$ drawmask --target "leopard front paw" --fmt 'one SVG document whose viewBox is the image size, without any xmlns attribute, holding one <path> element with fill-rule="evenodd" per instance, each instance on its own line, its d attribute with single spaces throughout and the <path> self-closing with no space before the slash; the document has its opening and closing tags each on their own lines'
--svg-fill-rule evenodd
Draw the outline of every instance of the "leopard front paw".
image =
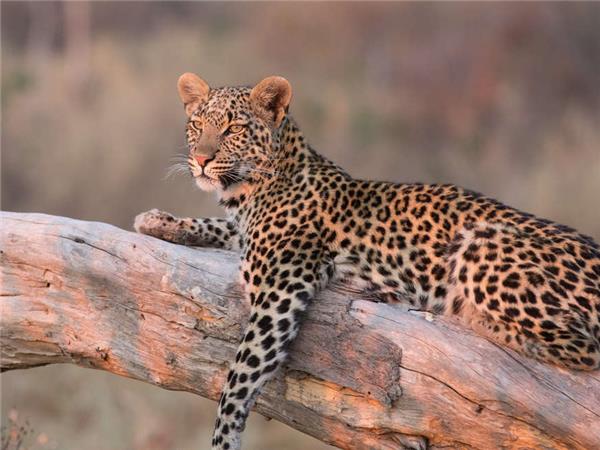
<svg viewBox="0 0 600 450">
<path fill-rule="evenodd" d="M 153 208 L 152 210 L 138 214 L 135 218 L 134 223 L 134 228 L 136 232 L 164 239 L 168 237 L 172 232 L 176 219 L 170 214 Z"/>
</svg>

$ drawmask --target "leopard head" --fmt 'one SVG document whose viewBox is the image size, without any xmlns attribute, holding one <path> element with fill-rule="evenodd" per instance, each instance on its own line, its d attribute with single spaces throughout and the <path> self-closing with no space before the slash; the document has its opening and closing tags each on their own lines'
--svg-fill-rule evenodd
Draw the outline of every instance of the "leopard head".
<svg viewBox="0 0 600 450">
<path fill-rule="evenodd" d="M 278 131 L 284 121 L 292 95 L 291 86 L 285 78 L 274 76 L 266 78 L 252 88 L 246 87 L 232 87 L 212 88 L 203 80 L 193 73 L 185 73 L 178 80 L 178 91 L 188 117 L 186 132 L 187 143 L 189 150 L 188 165 L 197 184 L 201 189 L 209 191 L 216 190 L 224 191 L 242 183 L 251 183 L 270 176 L 275 157 L 274 151 L 278 143 Z"/>
</svg>

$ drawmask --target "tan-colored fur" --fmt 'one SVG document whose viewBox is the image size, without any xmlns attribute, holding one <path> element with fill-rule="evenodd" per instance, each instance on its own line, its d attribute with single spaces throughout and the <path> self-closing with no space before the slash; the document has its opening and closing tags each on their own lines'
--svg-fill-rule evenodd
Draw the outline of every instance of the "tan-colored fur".
<svg viewBox="0 0 600 450">
<path fill-rule="evenodd" d="M 287 111 L 292 92 L 288 82 L 279 77 L 269 77 L 252 89 L 246 87 L 210 89 L 198 76 L 187 74 L 180 79 L 179 91 L 189 117 L 187 132 L 190 170 L 200 188 L 217 191 L 229 219 L 179 219 L 158 211 L 145 212 L 136 219 L 136 230 L 185 245 L 214 246 L 241 251 L 241 276 L 253 310 L 221 397 L 212 445 L 214 449 L 237 449 L 252 400 L 285 359 L 286 349 L 299 330 L 301 314 L 332 275 L 361 286 L 377 301 L 410 303 L 411 307 L 454 316 L 484 335 L 525 354 L 550 363 L 574 369 L 591 370 L 600 367 L 600 249 L 592 239 L 572 229 L 514 209 L 485 196 L 453 185 L 400 184 L 358 180 L 311 149 Z"/>
</svg>

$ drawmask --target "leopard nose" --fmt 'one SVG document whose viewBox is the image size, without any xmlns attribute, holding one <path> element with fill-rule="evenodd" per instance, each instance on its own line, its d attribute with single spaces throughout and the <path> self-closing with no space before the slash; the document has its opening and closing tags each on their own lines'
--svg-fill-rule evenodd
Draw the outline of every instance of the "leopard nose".
<svg viewBox="0 0 600 450">
<path fill-rule="evenodd" d="M 214 159 L 214 157 L 205 155 L 195 155 L 194 157 L 201 167 L 203 167 L 209 162 Z"/>
</svg>

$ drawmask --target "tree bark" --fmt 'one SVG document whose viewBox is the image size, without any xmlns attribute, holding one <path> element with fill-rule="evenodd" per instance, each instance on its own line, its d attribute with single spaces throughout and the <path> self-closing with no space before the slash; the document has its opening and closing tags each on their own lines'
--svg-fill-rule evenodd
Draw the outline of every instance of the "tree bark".
<svg viewBox="0 0 600 450">
<path fill-rule="evenodd" d="M 350 449 L 448 448 L 509 449 L 600 449 L 600 372 L 576 373 L 535 362 L 494 344 L 445 319 L 361 299 L 361 295 L 339 286 L 324 291 L 312 304 L 286 366 L 257 399 L 255 410 L 333 445 Z M 0 237 L 1 275 L 1 370 L 20 369 L 54 363 L 70 363 L 108 371 L 169 389 L 193 392 L 213 400 L 217 399 L 249 313 L 249 305 L 243 300 L 237 280 L 237 255 L 223 251 L 182 247 L 103 224 L 44 215 L 2 212 Z"/>
</svg>

